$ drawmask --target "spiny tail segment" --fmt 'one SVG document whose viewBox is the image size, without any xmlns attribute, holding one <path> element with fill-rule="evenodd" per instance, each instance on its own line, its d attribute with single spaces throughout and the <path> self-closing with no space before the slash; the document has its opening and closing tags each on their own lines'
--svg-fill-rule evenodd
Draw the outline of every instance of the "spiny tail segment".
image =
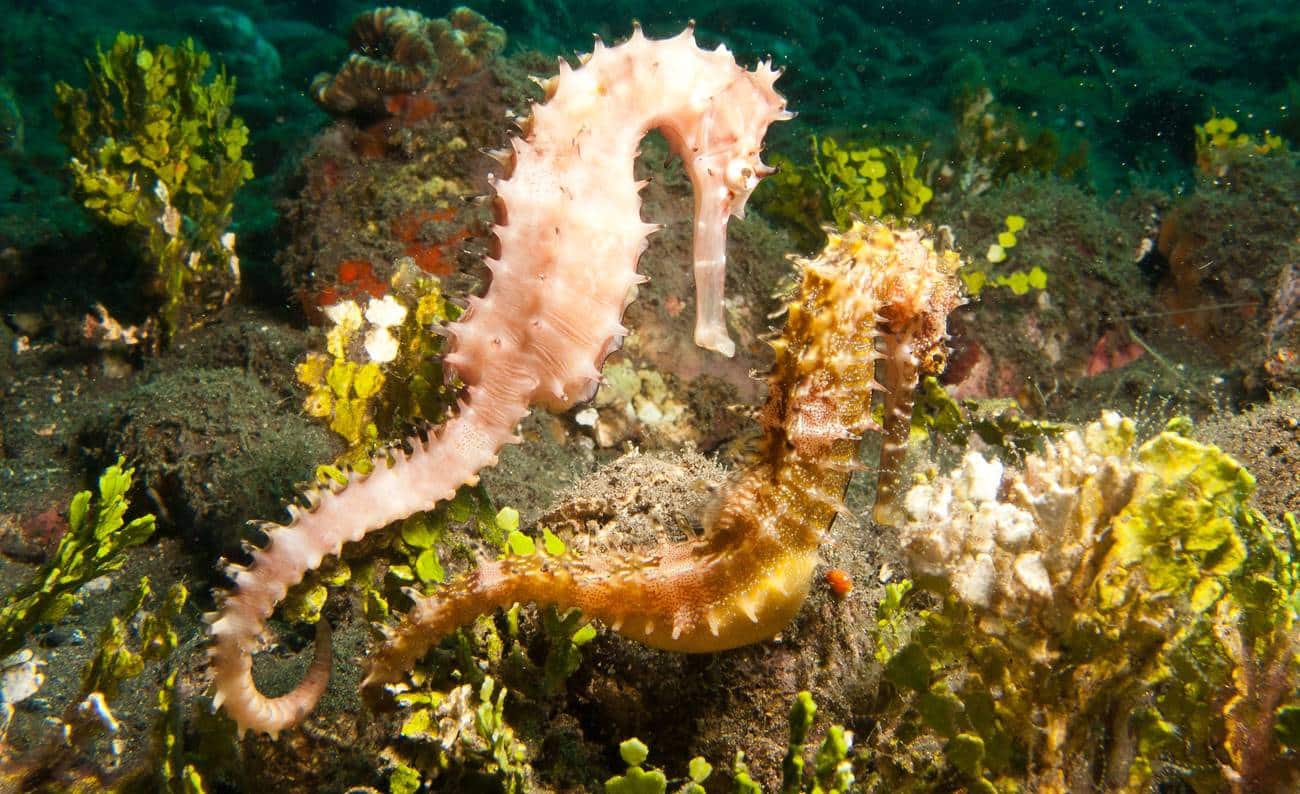
<svg viewBox="0 0 1300 794">
<path fill-rule="evenodd" d="M 773 341 L 777 360 L 769 379 L 770 396 L 759 418 L 766 431 L 758 463 L 731 481 L 699 541 L 661 546 L 642 556 L 617 555 L 574 558 L 525 557 L 482 562 L 476 570 L 417 603 L 372 660 L 367 685 L 395 684 L 441 638 L 485 613 L 520 601 L 578 609 L 627 637 L 657 648 L 685 652 L 711 652 L 761 641 L 777 633 L 794 617 L 806 597 L 817 562 L 817 550 L 836 515 L 848 513 L 841 501 L 850 473 L 860 467 L 856 453 L 861 433 L 880 429 L 870 420 L 874 393 L 882 388 L 874 377 L 880 358 L 876 343 L 908 329 L 914 344 L 941 345 L 946 315 L 958 302 L 955 274 L 960 262 L 954 253 L 939 254 L 920 232 L 861 222 L 843 234 L 833 233 L 821 257 L 799 261 L 803 278 L 800 295 L 789 305 L 784 333 Z"/>
<path fill-rule="evenodd" d="M 614 631 L 651 647 L 686 653 L 717 652 L 769 638 L 790 621 L 804 600 L 816 561 L 815 552 L 793 555 L 773 537 L 756 536 L 737 548 L 718 549 L 706 542 L 667 544 L 641 555 L 621 554 L 582 557 L 535 555 L 481 561 L 474 571 L 450 582 L 431 597 L 418 597 L 400 624 L 387 632 L 387 640 L 370 659 L 365 687 L 398 683 L 423 655 L 453 631 L 496 609 L 520 602 L 580 609 L 587 618 L 598 620 Z"/>
<path fill-rule="evenodd" d="M 250 565 L 228 565 L 235 589 L 220 598 L 218 610 L 205 616 L 213 643 L 210 649 L 214 708 L 222 707 L 235 722 L 241 735 L 250 729 L 276 736 L 280 730 L 295 725 L 311 711 L 326 687 L 330 668 L 329 630 L 324 620 L 319 623 L 315 659 L 305 679 L 294 690 L 280 697 L 264 697 L 257 689 L 252 676 L 252 658 L 267 620 L 288 591 L 328 555 L 338 555 L 344 543 L 358 541 L 368 533 L 453 496 L 461 485 L 475 483 L 479 469 L 495 463 L 499 448 L 514 439 L 513 428 L 528 410 L 521 400 L 492 405 L 487 413 L 479 407 L 488 401 L 471 388 L 457 415 L 437 432 L 408 439 L 409 452 L 398 446 L 375 457 L 373 470 L 368 475 L 352 474 L 346 486 L 331 490 L 316 489 L 306 494 L 307 507 L 290 506 L 291 521 L 285 525 L 263 525 L 268 539 L 264 548 L 252 549 Z M 487 425 L 484 416 L 496 421 Z"/>
</svg>

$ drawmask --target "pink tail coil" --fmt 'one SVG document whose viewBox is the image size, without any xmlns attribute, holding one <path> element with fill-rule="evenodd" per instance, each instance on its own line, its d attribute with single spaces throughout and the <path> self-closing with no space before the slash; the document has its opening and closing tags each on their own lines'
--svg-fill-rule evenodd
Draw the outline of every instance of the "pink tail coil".
<svg viewBox="0 0 1300 794">
<path fill-rule="evenodd" d="M 223 706 L 242 731 L 250 727 L 274 736 L 284 728 L 297 724 L 315 706 L 327 684 L 331 665 L 330 630 L 324 618 L 318 623 L 315 657 L 304 680 L 292 691 L 280 697 L 266 697 L 258 691 L 252 677 L 252 656 L 265 623 L 291 586 L 295 585 L 327 555 L 338 555 L 344 543 L 359 540 L 369 532 L 451 497 L 461 485 L 476 482 L 479 469 L 494 464 L 498 448 L 514 439 L 513 427 L 526 413 L 526 407 L 518 403 L 514 412 L 492 411 L 493 426 L 486 425 L 481 412 L 474 410 L 472 389 L 460 413 L 436 434 L 411 439 L 412 452 L 397 448 L 378 458 L 370 475 L 353 475 L 349 484 L 336 492 L 308 492 L 306 508 L 290 507 L 292 519 L 287 525 L 267 527 L 268 542 L 264 548 L 253 550 L 250 566 L 229 565 L 235 589 L 221 600 L 220 610 L 206 616 L 210 623 L 214 708 Z"/>
</svg>

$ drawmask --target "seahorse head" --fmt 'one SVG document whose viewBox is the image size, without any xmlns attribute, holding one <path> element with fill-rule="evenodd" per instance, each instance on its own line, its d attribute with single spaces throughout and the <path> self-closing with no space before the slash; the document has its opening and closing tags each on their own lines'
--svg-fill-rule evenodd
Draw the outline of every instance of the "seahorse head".
<svg viewBox="0 0 1300 794">
<path fill-rule="evenodd" d="M 725 278 L 727 218 L 743 216 L 746 203 L 759 182 L 776 170 L 761 161 L 762 142 L 771 123 L 794 118 L 773 86 L 781 73 L 765 61 L 751 71 L 738 67 L 724 45 L 708 52 L 696 49 L 691 30 L 663 43 L 667 47 L 689 48 L 697 59 L 711 63 L 712 69 L 686 86 L 687 95 L 678 112 L 664 116 L 662 132 L 682 157 L 696 192 L 696 205 L 693 254 L 697 292 L 696 344 L 729 356 L 734 353 L 734 344 L 727 334 L 722 302 Z"/>
<path fill-rule="evenodd" d="M 773 85 L 781 74 L 768 62 L 761 62 L 754 71 L 744 73 L 743 78 L 731 82 L 713 102 L 711 123 L 702 132 L 709 139 L 704 141 L 697 159 L 708 162 L 708 168 L 716 168 L 729 195 L 731 214 L 741 217 L 748 198 L 763 177 L 773 174 L 775 169 L 760 160 L 762 144 L 768 127 L 772 122 L 791 118 L 794 114 L 785 110 L 785 100 L 775 92 Z"/>
</svg>

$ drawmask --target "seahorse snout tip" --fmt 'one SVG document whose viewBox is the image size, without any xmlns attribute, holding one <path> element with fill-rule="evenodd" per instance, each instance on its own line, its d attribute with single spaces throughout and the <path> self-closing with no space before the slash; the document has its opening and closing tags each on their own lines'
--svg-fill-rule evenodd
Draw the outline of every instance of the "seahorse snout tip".
<svg viewBox="0 0 1300 794">
<path fill-rule="evenodd" d="M 701 348 L 713 351 L 729 358 L 733 357 L 735 353 L 735 343 L 724 330 L 711 326 L 697 328 L 694 337 L 695 344 Z"/>
</svg>

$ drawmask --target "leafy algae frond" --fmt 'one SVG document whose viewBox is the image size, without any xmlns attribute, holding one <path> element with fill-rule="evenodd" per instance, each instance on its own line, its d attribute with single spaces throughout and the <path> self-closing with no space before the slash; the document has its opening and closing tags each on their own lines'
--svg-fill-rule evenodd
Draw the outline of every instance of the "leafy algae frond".
<svg viewBox="0 0 1300 794">
<path fill-rule="evenodd" d="M 161 302 L 161 320 L 166 336 L 202 322 L 205 314 L 227 303 L 239 286 L 240 274 L 234 234 L 230 229 L 234 194 L 252 175 L 252 166 L 242 155 L 250 135 L 242 120 L 230 114 L 236 85 L 222 70 L 205 83 L 212 58 L 188 40 L 180 46 L 145 47 L 142 37 L 120 32 L 110 49 L 85 64 L 91 81 L 88 90 L 58 83 L 55 111 L 61 124 L 63 139 L 73 154 L 69 163 L 79 200 L 99 220 L 132 230 L 141 258 L 155 271 L 149 285 Z"/>
<path fill-rule="evenodd" d="M 98 499 L 92 502 L 92 493 L 84 490 L 73 497 L 68 510 L 68 528 L 55 552 L 36 575 L 7 594 L 7 603 L 0 611 L 0 659 L 21 648 L 30 630 L 38 623 L 56 621 L 64 615 L 76 600 L 75 592 L 88 581 L 120 568 L 124 561 L 124 551 L 147 540 L 154 531 L 154 515 L 145 515 L 125 523 L 124 516 L 128 508 L 127 496 L 135 469 L 123 468 L 124 461 L 120 460 L 101 475 L 98 485 Z"/>
</svg>

